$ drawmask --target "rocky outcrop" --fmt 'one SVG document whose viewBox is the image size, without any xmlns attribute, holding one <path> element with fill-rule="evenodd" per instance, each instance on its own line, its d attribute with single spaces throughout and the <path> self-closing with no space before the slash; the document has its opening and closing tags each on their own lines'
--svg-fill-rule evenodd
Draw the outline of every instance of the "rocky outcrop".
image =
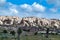
<svg viewBox="0 0 60 40">
<path fill-rule="evenodd" d="M 31 34 L 35 35 L 33 34 L 40 31 L 45 31 L 46 33 L 46 28 L 54 29 L 51 31 L 55 31 L 55 29 L 60 29 L 60 20 L 58 19 L 49 19 L 43 18 L 31 17 L 26 17 L 22 18 L 14 16 L 0 16 L 0 32 L 4 31 L 2 30 L 7 30 L 9 32 L 13 30 L 16 32 L 17 32 L 17 30 L 20 26 L 23 31 L 23 32 L 22 36 L 23 34 L 26 35 L 24 34 L 29 35 L 33 35 Z"/>
<path fill-rule="evenodd" d="M 60 20 L 58 19 L 47 19 L 43 18 L 31 17 L 27 17 L 21 18 L 14 16 L 0 16 L 0 24 L 1 28 L 3 26 L 9 26 L 10 27 L 11 26 L 15 27 L 15 26 L 19 27 L 17 26 L 22 27 L 32 27 L 35 26 L 33 27 L 44 28 L 60 28 Z"/>
<path fill-rule="evenodd" d="M 0 25 L 13 25 L 19 23 L 21 20 L 21 18 L 14 16 L 0 16 Z"/>
<path fill-rule="evenodd" d="M 23 18 L 24 23 L 23 21 L 24 25 L 24 26 L 33 27 L 33 26 L 37 27 L 48 28 L 60 28 L 60 20 L 56 19 L 49 19 L 43 18 L 31 17 L 27 17 Z"/>
</svg>

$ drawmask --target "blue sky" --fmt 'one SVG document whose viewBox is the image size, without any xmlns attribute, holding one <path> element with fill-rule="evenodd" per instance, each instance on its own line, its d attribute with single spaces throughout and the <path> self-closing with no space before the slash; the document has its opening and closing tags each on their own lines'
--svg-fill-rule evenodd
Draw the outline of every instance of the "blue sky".
<svg viewBox="0 0 60 40">
<path fill-rule="evenodd" d="M 52 0 L 54 1 L 50 0 L 0 0 L 0 16 L 13 16 L 24 17 L 33 16 L 43 18 L 50 18 L 48 19 L 53 18 L 60 19 L 60 0 Z"/>
</svg>

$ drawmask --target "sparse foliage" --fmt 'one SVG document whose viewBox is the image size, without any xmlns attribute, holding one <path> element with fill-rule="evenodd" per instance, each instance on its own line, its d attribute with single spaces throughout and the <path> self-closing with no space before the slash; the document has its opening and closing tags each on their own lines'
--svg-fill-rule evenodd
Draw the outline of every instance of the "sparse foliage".
<svg viewBox="0 0 60 40">
<path fill-rule="evenodd" d="M 15 31 L 11 31 L 10 34 L 15 35 Z"/>
</svg>

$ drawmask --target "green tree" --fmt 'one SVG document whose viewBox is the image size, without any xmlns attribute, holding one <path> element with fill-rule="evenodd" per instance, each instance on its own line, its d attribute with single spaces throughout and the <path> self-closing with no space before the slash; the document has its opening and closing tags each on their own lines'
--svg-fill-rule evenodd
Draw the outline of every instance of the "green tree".
<svg viewBox="0 0 60 40">
<path fill-rule="evenodd" d="M 37 35 L 39 33 L 35 32 L 34 35 Z"/>
<path fill-rule="evenodd" d="M 7 30 L 3 30 L 3 33 L 8 33 Z"/>
<path fill-rule="evenodd" d="M 7 30 L 3 30 L 2 34 L 3 32 L 3 38 L 2 36 L 3 40 L 5 37 L 7 40 L 7 32 L 8 34 Z"/>
<path fill-rule="evenodd" d="M 46 33 L 46 38 L 48 38 L 49 32 L 49 28 L 47 28 Z"/>
<path fill-rule="evenodd" d="M 21 28 L 19 27 L 17 31 L 18 36 L 18 40 L 20 40 L 20 35 L 22 32 Z"/>
<path fill-rule="evenodd" d="M 16 32 L 15 31 L 11 31 L 10 34 L 12 34 L 14 36 L 15 40 L 16 40 L 15 35 Z"/>
</svg>

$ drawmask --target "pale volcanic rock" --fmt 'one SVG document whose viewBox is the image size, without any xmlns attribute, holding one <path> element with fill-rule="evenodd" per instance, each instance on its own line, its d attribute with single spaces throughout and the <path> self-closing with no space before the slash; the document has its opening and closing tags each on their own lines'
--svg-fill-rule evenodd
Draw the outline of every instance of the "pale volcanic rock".
<svg viewBox="0 0 60 40">
<path fill-rule="evenodd" d="M 59 25 L 60 27 L 60 22 L 59 24 L 60 19 L 58 22 L 58 19 L 53 19 L 49 20 L 51 21 L 51 26 L 54 28 L 60 28 Z"/>
<path fill-rule="evenodd" d="M 18 28 L 21 27 L 24 32 L 24 30 L 30 30 L 30 32 L 28 32 L 28 34 L 34 34 L 35 32 L 40 31 L 42 29 L 42 30 L 44 29 L 44 30 L 46 30 L 46 28 L 49 28 L 55 30 L 55 29 L 60 29 L 60 20 L 59 19 L 46 19 L 46 18 L 37 18 L 37 17 L 24 17 L 24 18 L 21 18 L 16 16 L 0 16 L 0 30 L 4 30 L 5 29 L 5 30 L 11 31 L 14 30 L 16 33 Z M 24 34 L 25 34 L 25 31 Z M 40 29 L 40 30 L 39 29 Z"/>
<path fill-rule="evenodd" d="M 21 18 L 14 16 L 0 16 L 0 26 L 1 24 L 4 25 L 8 25 L 6 24 L 13 25 L 13 22 L 16 24 L 20 22 L 21 22 Z"/>
<path fill-rule="evenodd" d="M 37 27 L 48 28 L 46 27 L 51 28 L 60 28 L 60 20 L 56 19 L 50 19 L 42 18 L 32 17 L 28 17 L 20 18 L 16 16 L 0 16 L 0 25 L 10 25 L 19 26 L 24 27 L 22 26 L 33 27 L 33 26 Z"/>
<path fill-rule="evenodd" d="M 24 20 L 26 23 L 24 24 L 30 24 L 27 26 L 31 25 L 30 26 L 43 27 L 43 28 L 45 27 L 52 28 L 56 28 L 54 27 L 59 28 L 60 28 L 59 25 L 60 27 L 60 21 L 59 23 L 60 19 L 59 21 L 57 20 L 55 20 L 51 19 L 53 20 L 49 19 L 42 18 L 30 17 L 25 17 Z M 26 22 L 27 21 L 29 22 Z M 55 23 L 54 24 L 54 22 L 55 22 Z"/>
</svg>

